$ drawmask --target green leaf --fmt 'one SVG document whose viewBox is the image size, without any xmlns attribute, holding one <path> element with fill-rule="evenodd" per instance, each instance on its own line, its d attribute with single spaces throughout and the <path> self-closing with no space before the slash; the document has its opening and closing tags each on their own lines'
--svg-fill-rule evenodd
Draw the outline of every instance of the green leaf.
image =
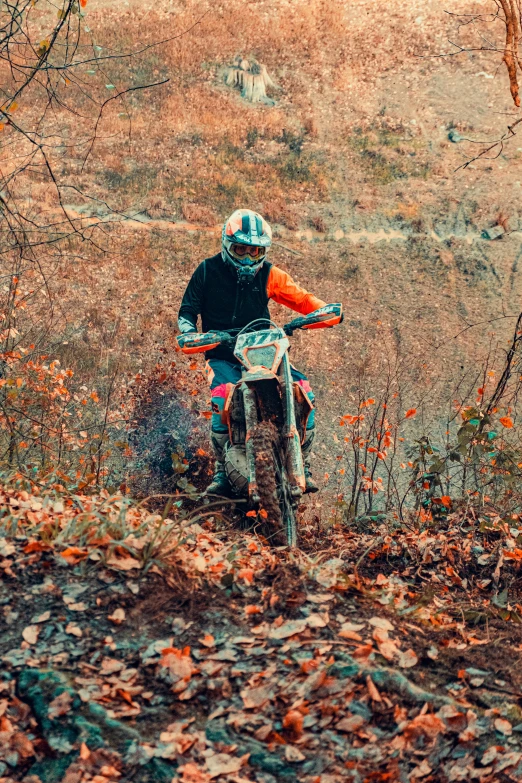
<svg viewBox="0 0 522 783">
<path fill-rule="evenodd" d="M 106 89 L 111 90 L 115 89 L 115 86 L 112 84 L 107 84 L 105 85 Z"/>
<path fill-rule="evenodd" d="M 506 607 L 508 602 L 508 590 L 506 587 L 501 593 L 497 595 L 492 598 L 492 603 L 498 607 Z"/>
</svg>

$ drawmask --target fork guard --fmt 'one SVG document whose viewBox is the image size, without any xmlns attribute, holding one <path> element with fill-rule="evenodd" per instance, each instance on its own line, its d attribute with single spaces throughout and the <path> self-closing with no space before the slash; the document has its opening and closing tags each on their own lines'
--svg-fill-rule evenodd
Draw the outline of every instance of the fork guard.
<svg viewBox="0 0 522 783">
<path fill-rule="evenodd" d="M 243 399 L 246 428 L 246 437 L 245 442 L 248 476 L 248 496 L 254 504 L 260 503 L 260 498 L 257 486 L 255 455 L 253 444 L 250 434 L 258 422 L 257 408 L 255 391 L 249 387 L 247 383 L 243 381 L 240 386 Z"/>
<path fill-rule="evenodd" d="M 283 435 L 287 440 L 286 455 L 286 468 L 289 481 L 291 494 L 294 498 L 298 498 L 304 493 L 306 486 L 304 467 L 299 434 L 296 426 L 294 388 L 288 356 L 284 355 L 282 363 L 282 371 L 281 385 L 283 392 L 283 404 L 286 423 Z"/>
</svg>

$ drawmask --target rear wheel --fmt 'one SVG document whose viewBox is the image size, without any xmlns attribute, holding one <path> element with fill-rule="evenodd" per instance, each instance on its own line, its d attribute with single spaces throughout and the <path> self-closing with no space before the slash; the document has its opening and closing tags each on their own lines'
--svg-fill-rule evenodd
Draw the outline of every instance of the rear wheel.
<svg viewBox="0 0 522 783">
<path fill-rule="evenodd" d="M 262 507 L 267 513 L 268 536 L 271 543 L 285 545 L 293 547 L 297 545 L 297 528 L 295 512 L 292 502 L 287 479 L 280 435 L 273 423 L 264 421 L 256 425 L 251 432 L 255 456 L 257 485 Z"/>
</svg>

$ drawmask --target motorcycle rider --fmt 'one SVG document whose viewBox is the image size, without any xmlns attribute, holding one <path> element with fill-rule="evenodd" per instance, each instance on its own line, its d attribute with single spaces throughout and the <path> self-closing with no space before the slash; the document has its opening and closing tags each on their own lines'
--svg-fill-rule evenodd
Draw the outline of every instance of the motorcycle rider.
<svg viewBox="0 0 522 783">
<path fill-rule="evenodd" d="M 254 319 L 269 318 L 268 301 L 272 299 L 305 316 L 327 304 L 297 285 L 288 274 L 267 261 L 267 254 L 272 242 L 272 232 L 268 223 L 257 213 L 248 209 L 237 209 L 223 225 L 221 252 L 205 260 L 196 268 L 185 291 L 179 311 L 178 324 L 181 333 L 186 334 L 197 331 L 197 320 L 200 315 L 203 332 L 243 328 Z M 222 417 L 228 389 L 240 380 L 242 366 L 230 348 L 221 345 L 205 353 L 207 374 L 210 385 L 212 406 L 211 439 L 216 458 L 213 480 L 206 490 L 207 494 L 226 494 L 230 489 L 224 465 L 224 451 L 228 441 L 228 428 Z M 315 409 L 308 418 L 306 434 L 302 447 L 305 470 L 306 492 L 315 492 L 319 489 L 311 477 L 310 456 L 315 433 Z M 292 367 L 293 380 L 300 384 L 313 403 L 314 396 L 306 376 Z"/>
</svg>

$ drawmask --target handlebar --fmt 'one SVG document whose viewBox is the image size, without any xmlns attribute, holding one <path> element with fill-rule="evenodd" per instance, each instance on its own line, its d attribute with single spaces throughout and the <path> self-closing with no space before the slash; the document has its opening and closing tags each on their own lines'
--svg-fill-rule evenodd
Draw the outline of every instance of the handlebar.
<svg viewBox="0 0 522 783">
<path fill-rule="evenodd" d="M 182 351 L 187 354 L 203 352 L 211 350 L 219 345 L 234 349 L 237 338 L 240 334 L 245 334 L 248 330 L 257 331 L 261 328 L 281 328 L 268 319 L 258 319 L 253 321 L 244 328 L 214 331 L 203 333 L 192 332 L 183 334 L 178 337 L 178 343 Z M 307 329 L 328 328 L 343 322 L 342 304 L 330 304 L 320 308 L 307 315 L 297 317 L 283 326 L 282 330 L 288 336 L 292 336 L 297 329 Z M 259 327 L 264 323 L 266 327 Z"/>
</svg>

